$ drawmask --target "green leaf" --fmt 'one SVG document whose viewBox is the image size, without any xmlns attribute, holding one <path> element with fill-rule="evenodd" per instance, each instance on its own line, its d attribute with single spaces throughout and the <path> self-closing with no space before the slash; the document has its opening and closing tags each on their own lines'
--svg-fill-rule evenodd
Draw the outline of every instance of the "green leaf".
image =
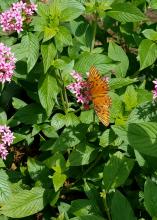
<svg viewBox="0 0 157 220">
<path fill-rule="evenodd" d="M 141 21 L 147 18 L 145 16 L 137 7 L 136 8 L 133 4 L 129 3 L 120 3 L 118 4 L 113 4 L 112 8 L 113 9 L 108 12 L 107 11 L 107 16 L 108 15 L 113 18 L 119 21 L 124 23 L 127 22 L 136 22 Z"/>
<path fill-rule="evenodd" d="M 45 42 L 53 38 L 57 33 L 59 29 L 57 28 L 59 27 L 50 27 L 52 28 L 48 27 L 44 27 L 44 37 L 43 42 Z"/>
<path fill-rule="evenodd" d="M 53 150 L 53 152 L 59 151 L 63 151 L 67 150 L 67 149 L 75 146 L 80 143 L 80 142 L 84 140 L 86 132 L 86 130 L 87 128 L 81 125 L 80 125 L 76 127 L 71 127 L 65 128 L 61 135 L 59 137 L 52 146 L 51 150 Z"/>
<path fill-rule="evenodd" d="M 14 144 L 15 144 L 23 140 L 25 140 L 27 136 L 19 133 L 14 132 L 14 138 L 15 136 L 13 143 Z"/>
<path fill-rule="evenodd" d="M 38 180 L 38 181 L 42 178 L 44 180 L 46 180 L 46 175 L 48 175 L 48 171 L 45 166 L 44 164 L 39 161 L 29 157 L 27 161 L 27 163 L 28 171 L 32 179 L 36 181 Z"/>
<path fill-rule="evenodd" d="M 113 142 L 116 138 L 116 136 L 112 129 L 108 129 L 104 132 L 103 133 L 100 137 L 100 144 L 99 142 L 100 146 L 105 147 L 106 147 L 112 144 Z"/>
<path fill-rule="evenodd" d="M 88 219 L 93 220 L 106 220 L 106 219 L 99 216 L 93 215 L 86 215 L 77 217 L 69 219 L 72 220 L 90 220 Z"/>
<path fill-rule="evenodd" d="M 129 203 L 127 199 L 118 191 L 117 190 L 114 194 L 113 198 L 112 199 L 111 206 L 111 210 L 112 220 L 120 220 L 124 219 L 131 220 L 137 220 Z"/>
<path fill-rule="evenodd" d="M 35 214 L 42 210 L 46 204 L 45 203 L 44 197 L 45 189 L 39 187 L 35 187 L 30 190 L 22 190 L 11 197 L 9 198 L 8 202 L 4 205 L 3 205 L 0 212 L 6 216 L 13 218 L 21 218 Z M 48 202 L 47 200 L 46 202 Z"/>
<path fill-rule="evenodd" d="M 105 190 L 108 191 L 111 189 L 116 188 L 120 186 L 125 182 L 129 175 L 132 169 L 134 164 L 134 160 L 130 159 L 126 157 L 120 152 L 115 152 L 117 153 L 113 154 L 107 164 L 105 165 L 103 173 L 103 181 Z"/>
<path fill-rule="evenodd" d="M 67 28 L 63 26 L 59 26 L 59 30 L 55 36 L 56 47 L 58 48 L 58 45 L 62 47 L 67 46 L 73 45 L 72 44 L 72 37 L 70 32 Z"/>
<path fill-rule="evenodd" d="M 119 61 L 121 63 L 117 65 L 114 69 L 117 77 L 125 77 L 127 71 L 129 66 L 129 62 L 128 58 L 126 54 L 122 48 L 123 47 L 121 47 L 113 42 L 110 42 L 109 45 L 108 51 L 108 55 L 111 59 L 115 61 Z"/>
<path fill-rule="evenodd" d="M 13 101 L 12 104 L 15 109 L 19 109 L 27 105 L 28 104 L 24 102 L 24 101 L 17 98 L 13 97 Z"/>
<path fill-rule="evenodd" d="M 31 104 L 27 105 L 25 107 L 21 108 L 15 113 L 14 118 L 15 119 L 25 124 L 36 124 L 41 123 L 46 119 L 46 115 L 44 109 L 40 106 L 42 105 L 36 104 Z"/>
<path fill-rule="evenodd" d="M 63 185 L 66 179 L 67 178 L 65 174 L 61 174 L 60 172 L 55 172 L 52 177 L 54 187 L 55 191 L 55 192 L 59 190 Z"/>
<path fill-rule="evenodd" d="M 80 117 L 80 121 L 85 124 L 89 124 L 93 123 L 94 119 L 94 112 L 91 108 L 91 110 L 81 111 Z"/>
<path fill-rule="evenodd" d="M 89 215 L 97 215 L 97 214 L 99 215 L 100 214 L 100 210 L 99 209 L 97 205 L 96 207 L 96 203 L 95 205 L 92 200 L 82 199 L 78 199 L 74 201 L 72 201 L 71 206 L 69 212 L 76 216 L 82 217 L 87 215 L 91 216 Z"/>
<path fill-rule="evenodd" d="M 124 78 L 111 78 L 109 81 L 110 88 L 111 90 L 118 89 L 133 83 L 137 81 L 136 79 Z"/>
<path fill-rule="evenodd" d="M 131 86 L 128 86 L 124 94 L 123 99 L 123 100 L 125 104 L 125 110 L 128 111 L 129 111 L 133 108 L 137 106 L 137 94 L 136 90 L 135 90 L 133 85 L 129 85 Z"/>
<path fill-rule="evenodd" d="M 48 116 L 52 113 L 52 110 L 54 106 L 57 95 L 59 91 L 58 85 L 56 80 L 54 76 L 51 75 L 51 73 L 47 73 L 46 75 L 41 76 L 40 81 L 39 79 L 38 91 L 39 97 L 41 104 L 46 111 Z"/>
<path fill-rule="evenodd" d="M 45 160 L 44 159 L 44 163 L 49 169 L 53 169 L 53 170 L 59 173 L 63 173 L 66 169 L 66 162 L 64 156 L 59 152 L 56 153 L 52 156 L 48 158 Z"/>
<path fill-rule="evenodd" d="M 30 72 L 36 63 L 39 55 L 39 43 L 38 39 L 36 35 L 30 32 L 27 35 L 23 36 L 22 41 L 22 47 L 25 48 L 27 56 L 26 55 L 27 61 L 27 71 Z"/>
<path fill-rule="evenodd" d="M 4 170 L 0 169 L 0 181 L 1 179 L 0 184 L 0 205 L 1 205 L 6 202 L 7 202 L 10 196 L 12 195 L 11 188 L 9 181 L 9 178 Z"/>
<path fill-rule="evenodd" d="M 148 39 L 153 41 L 157 41 L 157 32 L 152 29 L 146 29 L 142 32 L 144 36 Z"/>
<path fill-rule="evenodd" d="M 78 117 L 72 112 L 68 113 L 65 115 L 65 123 L 66 127 L 73 126 L 77 126 L 79 123 L 80 122 Z"/>
<path fill-rule="evenodd" d="M 150 156 L 157 157 L 157 123 L 153 122 L 143 122 L 139 123 L 132 123 L 128 125 L 128 140 L 131 146 L 135 148 L 137 150 L 142 153 Z"/>
<path fill-rule="evenodd" d="M 83 15 L 83 13 L 85 9 L 81 3 L 75 0 L 60 0 L 61 13 L 60 20 L 62 22 L 72 21 L 73 20 L 80 16 L 82 13 Z"/>
<path fill-rule="evenodd" d="M 153 217 L 157 217 L 157 202 L 156 204 L 157 198 L 157 184 L 150 179 L 148 177 L 147 179 L 144 186 L 144 204 L 146 208 L 146 209 L 152 218 Z"/>
<path fill-rule="evenodd" d="M 111 92 L 109 92 L 109 96 L 111 97 L 112 103 L 111 107 L 110 108 L 110 120 L 112 121 L 114 119 L 119 117 L 119 115 L 121 115 L 123 110 L 122 105 L 122 101 L 120 96 L 115 93 Z"/>
<path fill-rule="evenodd" d="M 52 62 L 56 55 L 56 51 L 57 52 L 55 47 L 53 43 L 52 42 L 48 42 L 41 45 L 41 51 L 43 59 L 44 69 L 44 73 L 46 73 L 51 65 L 52 65 Z"/>
<path fill-rule="evenodd" d="M 76 146 L 76 147 L 71 153 L 68 160 L 70 166 L 77 166 L 89 164 L 91 162 L 96 158 L 97 154 L 95 150 L 95 148 L 94 148 L 90 145 L 84 142 L 81 142 L 80 144 Z"/>
<path fill-rule="evenodd" d="M 7 124 L 7 116 L 5 112 L 1 107 L 0 110 L 0 124 L 3 125 Z"/>
<path fill-rule="evenodd" d="M 58 130 L 62 128 L 65 124 L 66 120 L 65 115 L 64 115 L 60 113 L 57 113 L 52 117 L 51 122 L 51 126 L 52 126 L 56 129 L 54 130 Z"/>
<path fill-rule="evenodd" d="M 147 122 L 151 121 L 149 122 L 157 121 L 157 103 L 155 102 L 149 101 L 151 102 L 145 102 L 139 105 L 133 110 L 129 116 L 128 121 L 128 123 L 132 123 L 136 122 L 134 123 L 143 122 Z"/>
<path fill-rule="evenodd" d="M 139 58 L 140 62 L 140 70 L 142 70 L 151 65 L 155 62 L 157 55 L 157 45 L 153 42 L 147 39 L 143 39 L 145 40 L 142 40 L 139 46 L 138 51 Z"/>
<path fill-rule="evenodd" d="M 74 69 L 78 71 L 79 72 L 85 73 L 89 71 L 90 68 L 93 64 L 100 72 L 104 73 L 107 73 L 108 71 L 113 69 L 115 66 L 115 65 L 111 59 L 107 56 L 102 54 L 97 54 L 86 52 L 85 52 L 81 54 L 78 61 L 76 63 Z"/>
</svg>

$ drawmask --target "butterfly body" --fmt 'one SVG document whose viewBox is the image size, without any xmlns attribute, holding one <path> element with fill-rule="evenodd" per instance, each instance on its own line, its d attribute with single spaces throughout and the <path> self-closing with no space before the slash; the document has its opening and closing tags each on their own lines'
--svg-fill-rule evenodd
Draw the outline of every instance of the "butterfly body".
<svg viewBox="0 0 157 220">
<path fill-rule="evenodd" d="M 106 80 L 102 79 L 97 69 L 93 66 L 92 66 L 89 71 L 88 84 L 89 82 L 90 88 L 90 93 L 92 101 L 93 102 L 95 111 L 100 121 L 106 126 L 110 125 L 109 124 L 109 108 L 111 105 L 111 99 L 108 95 L 109 87 L 108 83 Z"/>
</svg>

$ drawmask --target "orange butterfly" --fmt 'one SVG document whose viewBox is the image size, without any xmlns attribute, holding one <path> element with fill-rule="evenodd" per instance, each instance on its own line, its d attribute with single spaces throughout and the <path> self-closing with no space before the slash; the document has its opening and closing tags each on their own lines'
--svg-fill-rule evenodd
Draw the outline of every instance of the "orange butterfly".
<svg viewBox="0 0 157 220">
<path fill-rule="evenodd" d="M 88 81 L 90 86 L 90 92 L 94 106 L 95 111 L 100 121 L 106 126 L 110 125 L 109 124 L 109 107 L 112 105 L 111 98 L 108 96 L 109 86 L 107 81 L 102 79 L 97 69 L 93 66 L 92 66 L 89 71 Z"/>
</svg>

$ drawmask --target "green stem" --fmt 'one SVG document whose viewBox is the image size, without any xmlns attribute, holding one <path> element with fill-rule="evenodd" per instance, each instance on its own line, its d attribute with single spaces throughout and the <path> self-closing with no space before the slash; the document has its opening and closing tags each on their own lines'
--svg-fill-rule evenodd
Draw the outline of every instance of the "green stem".
<svg viewBox="0 0 157 220">
<path fill-rule="evenodd" d="M 110 214 L 109 208 L 107 203 L 106 194 L 107 196 L 106 192 L 104 196 L 103 195 L 104 206 L 108 219 L 108 220 L 112 220 Z"/>
<path fill-rule="evenodd" d="M 91 49 L 91 52 L 94 48 L 96 35 L 97 25 L 97 17 L 95 14 L 95 21 L 93 23 L 93 37 L 91 47 L 90 51 Z"/>
</svg>

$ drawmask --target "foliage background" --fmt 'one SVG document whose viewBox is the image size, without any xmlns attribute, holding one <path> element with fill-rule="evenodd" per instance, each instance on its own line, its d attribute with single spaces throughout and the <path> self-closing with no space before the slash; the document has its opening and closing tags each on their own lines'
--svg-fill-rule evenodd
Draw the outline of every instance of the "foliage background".
<svg viewBox="0 0 157 220">
<path fill-rule="evenodd" d="M 157 19 L 157 5 L 156 0 L 72 0 L 54 0 L 46 3 L 34 0 L 38 5 L 37 15 L 35 14 L 30 25 L 25 27 L 23 32 L 18 35 L 14 33 L 10 35 L 0 31 L 0 41 L 11 47 L 17 59 L 15 72 L 12 82 L 1 85 L 0 106 L 0 124 L 6 124 L 11 127 L 15 137 L 14 142 L 6 161 L 0 160 L 0 220 L 14 219 L 73 220 L 123 220 L 142 220 L 157 219 L 157 109 L 156 102 L 152 100 L 153 81 L 156 77 L 157 39 L 156 25 Z M 106 127 L 99 122 L 91 106 L 91 110 L 85 111 L 75 98 L 65 87 L 73 81 L 70 72 L 74 69 L 85 76 L 92 64 L 99 70 L 101 75 L 110 77 L 110 95 L 112 99 L 112 106 L 110 110 L 110 126 Z M 15 0 L 0 0 L 1 12 L 9 8 Z"/>
</svg>

